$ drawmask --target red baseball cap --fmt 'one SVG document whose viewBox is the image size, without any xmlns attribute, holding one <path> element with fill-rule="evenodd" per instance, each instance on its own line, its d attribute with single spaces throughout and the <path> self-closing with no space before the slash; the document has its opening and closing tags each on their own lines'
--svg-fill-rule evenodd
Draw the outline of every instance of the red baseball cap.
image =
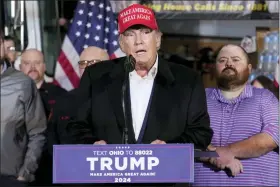
<svg viewBox="0 0 280 187">
<path fill-rule="evenodd" d="M 122 33 L 130 27 L 134 25 L 143 25 L 151 29 L 156 30 L 158 29 L 158 27 L 153 10 L 152 9 L 142 5 L 138 4 L 133 4 L 131 5 L 119 12 L 118 19 L 118 25 L 119 33 Z"/>
</svg>

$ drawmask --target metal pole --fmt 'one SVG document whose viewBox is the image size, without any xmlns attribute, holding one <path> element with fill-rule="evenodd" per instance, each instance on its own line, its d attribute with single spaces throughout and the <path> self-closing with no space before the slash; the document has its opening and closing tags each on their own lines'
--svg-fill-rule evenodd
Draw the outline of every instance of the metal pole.
<svg viewBox="0 0 280 187">
<path fill-rule="evenodd" d="M 16 7 L 16 3 L 14 0 L 10 2 L 11 4 L 10 3 L 11 9 L 11 16 L 9 20 L 10 20 L 10 22 L 8 26 L 8 35 L 16 29 L 16 22 L 15 15 Z"/>
<path fill-rule="evenodd" d="M 25 2 L 26 1 L 22 0 L 20 2 L 20 8 L 21 12 L 20 17 L 20 32 L 21 46 L 21 50 L 24 50 L 24 18 L 25 6 Z"/>
<path fill-rule="evenodd" d="M 22 24 L 18 22 L 20 21 L 18 21 L 20 16 L 21 9 L 20 4 L 20 2 L 16 2 L 15 11 L 16 11 L 14 17 L 13 16 L 11 20 L 13 21 L 13 31 L 17 29 L 20 25 L 18 24 Z"/>
<path fill-rule="evenodd" d="M 14 19 L 15 17 L 15 1 L 11 1 L 11 18 Z"/>
</svg>

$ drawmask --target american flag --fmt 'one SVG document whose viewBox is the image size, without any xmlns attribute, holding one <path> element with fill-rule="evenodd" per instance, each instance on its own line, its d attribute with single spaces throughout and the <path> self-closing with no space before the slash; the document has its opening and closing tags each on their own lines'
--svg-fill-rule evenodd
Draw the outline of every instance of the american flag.
<svg viewBox="0 0 280 187">
<path fill-rule="evenodd" d="M 56 66 L 54 79 L 54 83 L 69 91 L 70 90 L 78 87 L 80 79 L 78 65 L 79 57 L 82 51 L 89 46 L 94 46 L 106 49 L 111 58 L 115 58 L 119 57 L 124 56 L 124 53 L 120 50 L 118 42 L 118 35 L 117 24 L 110 2 L 107 0 L 94 0 L 90 1 L 79 1 L 76 8 L 75 13 L 69 31 L 64 39 L 59 57 Z"/>
</svg>

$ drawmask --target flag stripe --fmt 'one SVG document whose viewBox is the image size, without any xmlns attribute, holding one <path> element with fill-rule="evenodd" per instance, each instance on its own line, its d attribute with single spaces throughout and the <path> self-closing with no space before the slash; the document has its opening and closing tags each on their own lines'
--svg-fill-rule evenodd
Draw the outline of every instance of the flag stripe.
<svg viewBox="0 0 280 187">
<path fill-rule="evenodd" d="M 63 51 L 67 51 L 67 53 L 64 53 L 64 54 L 71 64 L 77 75 L 79 75 L 79 68 L 78 63 L 79 59 L 79 55 L 75 49 L 72 43 L 68 37 L 67 35 L 64 40 L 64 42 L 62 48 Z"/>
<path fill-rule="evenodd" d="M 56 66 L 56 69 L 54 82 L 58 83 L 56 84 L 63 88 L 67 90 L 70 90 L 74 88 L 74 87 L 69 78 L 68 77 L 67 73 L 65 71 L 61 66 L 61 62 L 58 62 Z"/>
<path fill-rule="evenodd" d="M 66 57 L 64 52 L 61 52 L 61 53 L 58 60 L 59 61 L 62 68 L 65 72 L 67 72 L 66 74 L 69 80 L 75 88 L 76 87 L 77 87 L 79 83 L 79 78 L 75 71 L 73 65 L 72 67 L 71 61 L 70 63 L 67 57 Z"/>
</svg>

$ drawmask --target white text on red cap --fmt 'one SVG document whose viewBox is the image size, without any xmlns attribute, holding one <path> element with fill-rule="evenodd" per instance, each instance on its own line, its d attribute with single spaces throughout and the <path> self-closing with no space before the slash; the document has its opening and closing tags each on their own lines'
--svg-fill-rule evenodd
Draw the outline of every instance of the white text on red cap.
<svg viewBox="0 0 280 187">
<path fill-rule="evenodd" d="M 121 13 L 120 16 L 120 18 L 124 18 L 122 17 L 127 16 L 131 14 L 138 13 L 142 13 L 152 15 L 152 12 L 150 10 L 142 8 L 133 8 L 126 10 L 127 11 Z"/>
<path fill-rule="evenodd" d="M 129 21 L 136 20 L 134 19 L 140 20 L 138 19 L 147 20 L 151 20 L 150 16 L 148 15 L 140 14 L 136 14 L 138 15 L 131 15 L 123 18 L 123 23 L 125 23 Z"/>
</svg>

